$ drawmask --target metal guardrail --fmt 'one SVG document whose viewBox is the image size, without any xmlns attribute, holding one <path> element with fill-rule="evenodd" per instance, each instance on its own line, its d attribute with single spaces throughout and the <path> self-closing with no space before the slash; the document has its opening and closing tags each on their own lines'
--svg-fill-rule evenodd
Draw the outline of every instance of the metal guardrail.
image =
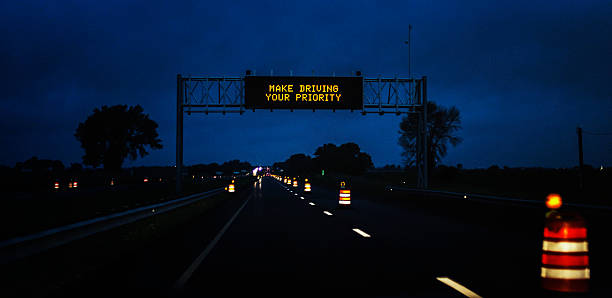
<svg viewBox="0 0 612 298">
<path fill-rule="evenodd" d="M 217 194 L 223 192 L 224 188 L 218 188 L 212 190 L 187 196 L 166 202 L 158 203 L 133 209 L 71 224 L 28 235 L 5 240 L 0 242 L 0 264 L 4 264 L 40 252 L 101 232 L 159 214 L 196 202 L 200 200 Z"/>
<path fill-rule="evenodd" d="M 545 208 L 545 204 L 544 200 L 540 201 L 531 200 L 515 198 L 502 197 L 496 196 L 467 193 L 463 193 L 434 190 L 428 190 L 413 188 L 398 187 L 392 186 L 387 186 L 386 191 L 404 191 L 409 192 L 431 194 L 442 195 L 442 196 L 460 199 L 473 199 L 481 201 L 500 202 L 508 202 L 524 204 L 535 207 L 540 207 Z M 591 205 L 587 204 L 565 203 L 563 204 L 566 206 L 597 210 L 601 210 L 612 211 L 612 206 Z"/>
</svg>

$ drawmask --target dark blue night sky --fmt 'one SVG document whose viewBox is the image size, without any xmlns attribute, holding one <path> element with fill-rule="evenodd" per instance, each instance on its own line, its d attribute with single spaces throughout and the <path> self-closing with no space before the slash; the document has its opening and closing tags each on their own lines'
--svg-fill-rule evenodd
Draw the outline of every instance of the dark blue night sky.
<svg viewBox="0 0 612 298">
<path fill-rule="evenodd" d="M 303 75 L 349 75 L 360 69 L 366 77 L 407 75 L 408 56 L 407 49 L 408 24 L 413 24 L 413 75 L 428 75 L 429 99 L 446 106 L 455 105 L 462 113 L 464 143 L 450 150 L 444 164 L 463 163 L 465 167 L 514 166 L 572 167 L 577 164 L 576 125 L 593 132 L 612 132 L 612 1 L 603 1 L 343 1 L 310 1 L 290 2 L 244 1 L 181 2 L 175 1 L 3 1 L 0 5 L 0 50 L 1 80 L 0 141 L 3 145 L 0 163 L 11 166 L 32 156 L 78 163 L 83 152 L 73 135 L 76 128 L 97 106 L 119 104 L 140 104 L 160 126 L 159 131 L 165 148 L 124 166 L 173 164 L 175 158 L 176 74 L 240 76 L 249 68 L 260 74 Z M 362 115 L 356 112 L 306 111 L 250 111 L 243 115 L 192 115 L 185 119 L 185 164 L 204 163 L 239 159 L 262 165 L 284 160 L 294 153 L 312 154 L 320 144 L 355 142 L 372 157 L 376 166 L 401 163 L 401 148 L 397 144 L 400 116 Z M 612 165 L 612 136 L 584 135 L 585 164 Z"/>
</svg>

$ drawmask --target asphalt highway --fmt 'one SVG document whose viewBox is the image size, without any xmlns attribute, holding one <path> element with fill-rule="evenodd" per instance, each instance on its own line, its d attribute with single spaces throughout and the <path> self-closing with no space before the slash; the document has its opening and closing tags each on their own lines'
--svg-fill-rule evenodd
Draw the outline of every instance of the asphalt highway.
<svg viewBox="0 0 612 298">
<path fill-rule="evenodd" d="M 136 254 L 129 254 L 80 280 L 78 284 L 65 286 L 52 294 L 61 295 L 107 296 L 119 293 L 136 296 L 211 297 L 238 296 L 331 296 L 464 297 L 460 292 L 487 297 L 518 297 L 567 296 L 544 291 L 540 287 L 540 266 L 545 209 L 505 203 L 489 203 L 415 197 L 393 192 L 376 195 L 353 194 L 350 208 L 339 208 L 337 190 L 321 189 L 314 185 L 312 193 L 303 193 L 303 186 L 296 188 L 281 183 L 270 177 L 265 177 L 217 208 Z M 592 219 L 589 233 L 592 283 L 591 292 L 583 296 L 609 297 L 612 291 L 610 267 L 612 262 L 606 213 L 586 217 Z"/>
<path fill-rule="evenodd" d="M 456 295 L 453 290 L 436 281 L 430 266 L 426 266 L 416 250 L 404 251 L 401 247 L 393 246 L 390 239 L 385 239 L 372 230 L 368 221 L 357 221 L 351 210 L 335 210 L 327 200 L 316 199 L 314 194 L 308 197 L 282 185 L 270 178 L 266 178 L 256 186 L 247 203 L 230 227 L 184 285 L 182 295 L 190 297 L 198 297 L 203 293 L 213 296 L 220 296 L 258 293 L 264 295 L 291 296 L 296 293 L 321 296 L 333 294 L 350 295 L 389 295 L 410 294 L 428 296 L 449 296 Z M 359 229 L 364 233 L 372 233 L 368 239 L 352 229 Z"/>
<path fill-rule="evenodd" d="M 192 274 L 184 289 L 186 296 L 196 297 L 202 293 L 221 296 L 229 294 L 252 293 L 287 295 L 297 292 L 315 295 L 327 294 L 381 296 L 462 296 L 459 292 L 440 281 L 447 278 L 463 286 L 474 294 L 486 297 L 513 296 L 559 296 L 540 288 L 540 274 L 542 239 L 545 209 L 503 203 L 495 204 L 477 202 L 419 201 L 397 204 L 392 195 L 381 194 L 385 199 L 354 194 L 350 208 L 339 208 L 337 191 L 315 189 L 310 193 L 265 177 L 256 187 L 249 200 L 229 229 Z M 608 296 L 612 291 L 607 281 L 610 261 L 606 230 L 594 229 L 597 247 L 591 259 L 598 263 L 591 267 L 597 276 L 593 278 L 592 289 L 586 296 Z"/>
</svg>

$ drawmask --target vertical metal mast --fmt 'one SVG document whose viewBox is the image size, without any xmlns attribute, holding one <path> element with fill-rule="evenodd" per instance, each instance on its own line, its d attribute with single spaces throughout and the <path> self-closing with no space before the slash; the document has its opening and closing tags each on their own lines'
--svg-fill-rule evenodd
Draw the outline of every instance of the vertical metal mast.
<svg viewBox="0 0 612 298">
<path fill-rule="evenodd" d="M 420 84 L 420 89 L 422 93 L 420 97 L 422 107 L 418 114 L 417 127 L 417 138 L 416 143 L 417 150 L 416 154 L 417 176 L 417 188 L 428 188 L 428 140 L 427 133 L 428 135 L 427 114 L 427 88 L 426 77 L 423 77 L 419 83 Z M 409 23 L 409 29 L 408 40 L 404 43 L 408 45 L 408 69 L 409 79 L 412 79 L 411 68 L 411 33 L 412 27 Z M 411 100 L 417 86 L 413 89 L 412 80 L 408 83 L 409 91 L 409 95 Z"/>
<path fill-rule="evenodd" d="M 411 33 L 412 27 L 410 23 L 409 26 L 409 34 L 407 44 L 408 42 L 408 68 L 409 78 L 412 79 L 411 72 Z"/>
<path fill-rule="evenodd" d="M 411 33 L 412 27 L 410 23 L 409 26 L 409 31 L 408 40 L 404 43 L 408 45 L 408 78 L 411 79 L 412 79 L 411 70 Z M 409 93 L 411 97 L 412 95 L 412 83 L 409 83 Z"/>
<path fill-rule="evenodd" d="M 177 76 L 177 123 L 176 127 L 177 131 L 176 138 L 176 189 L 177 194 L 182 191 L 182 177 L 183 155 L 183 89 L 182 78 L 179 73 Z"/>
<path fill-rule="evenodd" d="M 422 100 L 423 108 L 422 113 L 423 123 L 424 121 L 422 136 L 423 152 L 422 157 L 423 155 L 423 184 L 421 187 L 425 189 L 428 188 L 428 150 L 428 124 L 427 116 L 428 112 L 427 105 L 428 107 L 427 100 L 427 77 L 423 76 L 421 83 L 422 83 Z"/>
<path fill-rule="evenodd" d="M 583 132 L 581 127 L 579 125 L 577 128 L 578 141 L 579 157 L 579 189 L 582 190 L 584 181 L 583 170 L 584 166 L 583 165 L 583 147 L 582 136 Z"/>
</svg>

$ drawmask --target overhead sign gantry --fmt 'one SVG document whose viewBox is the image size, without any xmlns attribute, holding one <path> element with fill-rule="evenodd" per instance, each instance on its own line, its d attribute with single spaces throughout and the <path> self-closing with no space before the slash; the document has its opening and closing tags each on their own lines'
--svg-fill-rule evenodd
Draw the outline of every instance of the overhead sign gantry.
<svg viewBox="0 0 612 298">
<path fill-rule="evenodd" d="M 177 139 L 176 143 L 177 193 L 182 189 L 183 146 L 183 114 L 200 113 L 242 113 L 248 110 L 266 109 L 271 111 L 276 110 L 295 110 L 299 109 L 326 110 L 345 110 L 358 111 L 365 115 L 370 113 L 399 115 L 409 113 L 418 113 L 416 165 L 418 174 L 417 179 L 417 187 L 427 188 L 427 143 L 426 133 L 427 99 L 426 76 L 419 79 L 407 78 L 384 78 L 380 76 L 376 78 L 364 78 L 358 71 L 356 76 L 345 77 L 327 76 L 253 76 L 249 70 L 243 77 L 209 77 L 177 75 Z"/>
</svg>

